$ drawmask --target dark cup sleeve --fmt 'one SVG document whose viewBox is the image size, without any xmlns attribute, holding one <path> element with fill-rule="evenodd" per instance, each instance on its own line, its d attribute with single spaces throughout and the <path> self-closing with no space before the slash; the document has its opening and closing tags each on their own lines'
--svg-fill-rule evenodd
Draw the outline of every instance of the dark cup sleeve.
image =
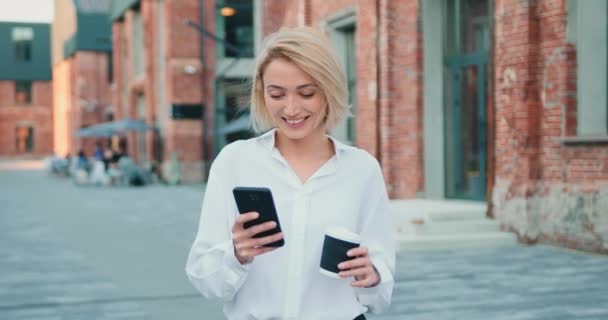
<svg viewBox="0 0 608 320">
<path fill-rule="evenodd" d="M 354 243 L 334 238 L 328 235 L 325 235 L 322 252 L 320 266 L 321 268 L 334 273 L 339 273 L 340 269 L 338 268 L 338 264 L 345 261 L 352 259 L 353 258 L 346 255 L 348 251 L 354 248 L 359 247 L 359 243 Z"/>
</svg>

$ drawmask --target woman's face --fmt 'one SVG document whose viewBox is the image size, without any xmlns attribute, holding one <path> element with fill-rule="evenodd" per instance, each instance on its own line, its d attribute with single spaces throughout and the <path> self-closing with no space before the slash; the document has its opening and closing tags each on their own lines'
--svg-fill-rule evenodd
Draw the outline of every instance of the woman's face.
<svg viewBox="0 0 608 320">
<path fill-rule="evenodd" d="M 313 78 L 294 64 L 283 59 L 275 59 L 267 65 L 262 77 L 264 86 L 264 98 L 266 107 L 278 131 L 290 139 L 299 140 L 320 133 L 324 133 L 323 120 L 326 113 L 325 97 Z"/>
</svg>

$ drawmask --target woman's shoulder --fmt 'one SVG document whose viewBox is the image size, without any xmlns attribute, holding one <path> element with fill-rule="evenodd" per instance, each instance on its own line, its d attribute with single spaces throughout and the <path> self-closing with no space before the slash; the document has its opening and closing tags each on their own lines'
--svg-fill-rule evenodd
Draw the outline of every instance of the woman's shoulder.
<svg viewBox="0 0 608 320">
<path fill-rule="evenodd" d="M 233 161 L 239 158 L 243 153 L 247 151 L 248 145 L 248 140 L 237 140 L 226 145 L 221 149 L 216 157 L 216 161 Z"/>
<path fill-rule="evenodd" d="M 342 152 L 345 160 L 347 160 L 342 162 L 347 165 L 349 169 L 361 176 L 367 176 L 369 177 L 377 175 L 382 175 L 381 167 L 377 159 L 366 150 L 355 147 L 350 146 Z"/>
<path fill-rule="evenodd" d="M 234 163 L 241 160 L 247 159 L 247 157 L 253 156 L 257 150 L 258 146 L 256 143 L 256 138 L 249 138 L 251 139 L 237 140 L 226 145 L 220 150 L 214 161 L 215 162 L 227 162 Z"/>
<path fill-rule="evenodd" d="M 349 146 L 345 151 L 349 161 L 358 166 L 364 168 L 368 168 L 372 169 L 380 167 L 378 160 L 371 154 L 366 150 L 358 148 L 359 147 Z"/>
</svg>

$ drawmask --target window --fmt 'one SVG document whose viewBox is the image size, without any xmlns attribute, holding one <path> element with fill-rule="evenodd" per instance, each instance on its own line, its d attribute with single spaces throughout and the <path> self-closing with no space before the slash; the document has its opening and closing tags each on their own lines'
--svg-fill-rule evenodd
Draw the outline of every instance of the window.
<svg viewBox="0 0 608 320">
<path fill-rule="evenodd" d="M 253 0 L 225 0 L 223 1 L 218 1 L 218 8 L 220 16 L 220 26 L 223 22 L 223 39 L 236 48 L 238 53 L 225 46 L 223 48 L 223 56 L 226 57 L 253 57 L 254 51 L 254 37 L 253 14 Z"/>
<path fill-rule="evenodd" d="M 351 145 L 356 145 L 356 134 L 357 130 L 356 126 L 357 104 L 356 96 L 357 76 L 357 72 L 356 45 L 355 41 L 356 37 L 356 16 L 355 12 L 345 12 L 328 21 L 329 34 L 339 60 L 346 75 L 348 88 L 348 103 L 350 107 L 351 116 L 348 117 L 332 131 L 332 135 L 339 140 Z"/>
<path fill-rule="evenodd" d="M 135 11 L 133 17 L 132 39 L 133 61 L 133 74 L 136 78 L 144 75 L 144 32 L 143 19 L 140 11 Z"/>
<path fill-rule="evenodd" d="M 31 61 L 32 57 L 32 44 L 34 33 L 32 27 L 15 27 L 12 31 L 12 37 L 15 55 L 16 62 L 27 62 Z"/>
<path fill-rule="evenodd" d="M 15 130 L 16 152 L 19 153 L 29 153 L 33 152 L 34 148 L 34 131 L 33 126 L 29 125 L 17 125 Z"/>
<path fill-rule="evenodd" d="M 113 54 L 111 51 L 107 53 L 107 79 L 108 83 L 113 83 Z"/>
<path fill-rule="evenodd" d="M 347 78 L 348 90 L 348 103 L 349 103 L 352 116 L 347 118 L 347 137 L 346 141 L 353 145 L 355 144 L 356 128 L 356 92 L 356 59 L 355 55 L 356 51 L 355 42 L 355 28 L 354 25 L 341 30 L 345 46 L 345 55 L 346 65 L 345 69 Z"/>
<path fill-rule="evenodd" d="M 15 84 L 15 103 L 19 105 L 23 105 L 30 104 L 32 101 L 32 97 L 31 93 L 32 89 L 32 85 L 31 81 L 16 81 Z"/>
<path fill-rule="evenodd" d="M 608 3 L 604 0 L 593 0 L 577 1 L 569 0 L 568 5 L 568 40 L 576 46 L 577 54 L 577 136 L 604 136 L 608 135 L 608 42 Z"/>
</svg>

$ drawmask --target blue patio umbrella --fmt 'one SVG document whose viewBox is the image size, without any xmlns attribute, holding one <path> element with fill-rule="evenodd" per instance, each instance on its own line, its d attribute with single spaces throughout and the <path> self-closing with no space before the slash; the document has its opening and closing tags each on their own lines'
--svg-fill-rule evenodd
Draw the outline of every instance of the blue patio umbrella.
<svg viewBox="0 0 608 320">
<path fill-rule="evenodd" d="M 90 126 L 76 131 L 75 135 L 82 137 L 109 137 L 123 132 L 132 131 L 136 131 L 140 132 L 148 130 L 154 130 L 156 127 L 148 125 L 142 120 L 126 119 L 111 121 Z"/>
</svg>

